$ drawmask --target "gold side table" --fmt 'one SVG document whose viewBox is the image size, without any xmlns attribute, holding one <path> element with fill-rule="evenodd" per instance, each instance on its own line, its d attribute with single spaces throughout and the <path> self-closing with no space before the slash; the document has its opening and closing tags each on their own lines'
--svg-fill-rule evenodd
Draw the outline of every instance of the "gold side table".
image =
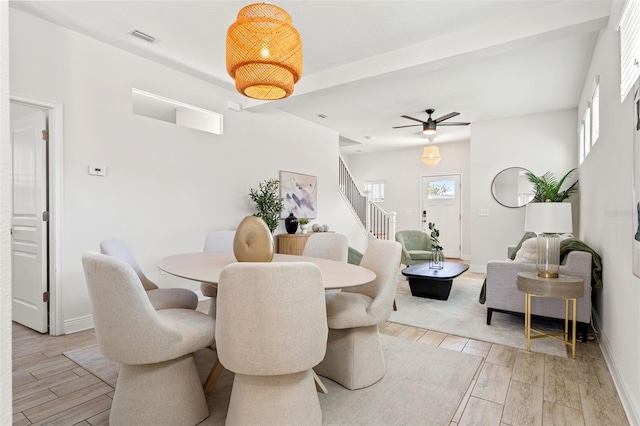
<svg viewBox="0 0 640 426">
<path fill-rule="evenodd" d="M 530 340 L 538 338 L 550 338 L 570 346 L 572 350 L 572 358 L 575 359 L 576 330 L 577 302 L 577 298 L 581 298 L 584 293 L 584 282 L 583 278 L 576 276 L 561 275 L 557 278 L 546 278 L 540 277 L 534 272 L 521 272 L 517 274 L 517 285 L 519 290 L 525 293 L 525 335 L 527 339 L 527 351 L 530 351 Z M 565 300 L 565 325 L 564 332 L 548 334 L 532 328 L 531 325 L 531 297 L 557 298 Z M 572 338 L 569 342 L 569 301 L 573 301 L 572 318 Z M 531 336 L 532 332 L 537 333 L 537 335 Z M 562 335 L 564 339 L 557 338 Z"/>
</svg>

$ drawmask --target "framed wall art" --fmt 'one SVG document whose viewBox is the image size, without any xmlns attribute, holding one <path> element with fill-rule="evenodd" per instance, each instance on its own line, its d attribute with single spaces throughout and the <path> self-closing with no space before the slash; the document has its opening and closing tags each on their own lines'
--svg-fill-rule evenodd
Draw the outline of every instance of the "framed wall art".
<svg viewBox="0 0 640 426">
<path fill-rule="evenodd" d="M 297 218 L 315 219 L 317 216 L 317 180 L 316 176 L 280 170 L 280 195 L 283 200 L 284 207 L 282 211 L 281 218 L 287 218 L 291 212 Z"/>
</svg>

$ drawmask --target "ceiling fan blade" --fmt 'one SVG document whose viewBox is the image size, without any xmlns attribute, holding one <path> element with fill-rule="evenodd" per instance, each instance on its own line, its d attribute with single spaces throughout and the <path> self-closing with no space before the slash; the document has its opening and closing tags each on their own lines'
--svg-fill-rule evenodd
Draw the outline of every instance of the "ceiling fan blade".
<svg viewBox="0 0 640 426">
<path fill-rule="evenodd" d="M 402 128 L 411 127 L 417 127 L 422 125 L 404 125 L 406 126 L 401 126 L 391 127 L 394 129 Z"/>
<path fill-rule="evenodd" d="M 438 123 L 438 126 L 461 126 L 468 125 L 471 123 L 467 122 L 447 122 L 445 123 Z"/>
<path fill-rule="evenodd" d="M 461 113 L 456 112 L 452 112 L 450 113 L 445 115 L 438 118 L 434 120 L 437 123 L 439 123 L 443 121 L 456 116 L 460 114 Z"/>
<path fill-rule="evenodd" d="M 422 123 L 424 123 L 424 121 L 422 120 L 417 119 L 409 116 L 403 115 L 401 117 L 412 120 Z"/>
</svg>

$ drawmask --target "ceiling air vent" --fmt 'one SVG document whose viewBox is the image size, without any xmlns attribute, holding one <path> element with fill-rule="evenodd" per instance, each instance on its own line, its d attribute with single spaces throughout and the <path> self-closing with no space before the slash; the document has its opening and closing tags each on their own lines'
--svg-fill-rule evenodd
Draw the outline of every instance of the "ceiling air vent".
<svg viewBox="0 0 640 426">
<path fill-rule="evenodd" d="M 153 43 L 157 40 L 152 36 L 135 29 L 133 29 L 128 32 L 132 35 L 148 42 Z"/>
</svg>

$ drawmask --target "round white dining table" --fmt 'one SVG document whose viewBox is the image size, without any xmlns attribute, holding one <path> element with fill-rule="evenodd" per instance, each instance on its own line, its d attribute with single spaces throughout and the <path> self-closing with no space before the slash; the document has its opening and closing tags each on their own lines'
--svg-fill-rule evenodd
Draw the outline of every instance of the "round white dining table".
<svg viewBox="0 0 640 426">
<path fill-rule="evenodd" d="M 198 252 L 173 255 L 161 259 L 158 265 L 160 269 L 172 275 L 192 280 L 217 284 L 222 270 L 226 266 L 237 261 L 232 252 Z M 348 263 L 319 258 L 282 254 L 275 254 L 272 262 L 311 262 L 320 268 L 325 290 L 338 289 L 366 284 L 374 280 L 377 276 L 374 272 L 366 268 Z"/>
</svg>

